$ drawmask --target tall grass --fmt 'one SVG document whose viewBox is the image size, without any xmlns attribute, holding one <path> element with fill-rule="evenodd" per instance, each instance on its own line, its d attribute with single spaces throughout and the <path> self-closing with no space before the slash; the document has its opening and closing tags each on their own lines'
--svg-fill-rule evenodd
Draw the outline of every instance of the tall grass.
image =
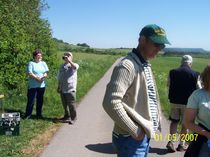
<svg viewBox="0 0 210 157">
<path fill-rule="evenodd" d="M 60 125 L 52 122 L 54 118 L 63 116 L 63 110 L 59 94 L 56 92 L 57 86 L 57 74 L 60 64 L 63 63 L 62 59 L 63 52 L 57 52 L 57 60 L 55 61 L 57 64 L 57 68 L 53 69 L 49 64 L 50 73 L 47 79 L 47 83 L 46 92 L 44 98 L 43 114 L 45 118 L 44 120 L 38 120 L 34 118 L 27 120 L 21 120 L 20 125 L 20 136 L 0 136 L 0 157 L 5 157 L 9 156 L 11 157 L 15 157 L 36 156 L 40 149 L 40 147 L 43 147 L 44 136 L 39 139 L 41 140 L 35 140 L 38 136 L 42 136 L 42 134 L 46 134 L 50 133 L 50 128 L 57 127 Z M 78 76 L 77 99 L 78 103 L 87 92 L 104 74 L 107 70 L 119 56 L 103 55 L 90 54 L 82 53 L 74 53 L 74 61 L 78 63 L 80 67 L 78 71 Z M 22 117 L 24 113 L 26 105 L 26 96 L 27 88 L 25 87 L 21 95 L 15 95 L 12 91 L 8 93 L 4 93 L 6 97 L 3 104 L 5 112 L 20 112 Z M 34 106 L 33 114 L 35 115 L 35 108 Z M 23 81 L 27 84 L 26 80 Z"/>
</svg>

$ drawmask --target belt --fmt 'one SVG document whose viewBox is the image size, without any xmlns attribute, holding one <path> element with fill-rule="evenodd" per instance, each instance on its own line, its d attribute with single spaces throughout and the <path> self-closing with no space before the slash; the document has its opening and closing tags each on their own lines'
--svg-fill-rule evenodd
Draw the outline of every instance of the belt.
<svg viewBox="0 0 210 157">
<path fill-rule="evenodd" d="M 121 136 L 122 137 L 128 137 L 132 135 L 127 134 L 121 134 L 114 132 L 113 131 L 113 135 L 117 137 Z"/>
</svg>

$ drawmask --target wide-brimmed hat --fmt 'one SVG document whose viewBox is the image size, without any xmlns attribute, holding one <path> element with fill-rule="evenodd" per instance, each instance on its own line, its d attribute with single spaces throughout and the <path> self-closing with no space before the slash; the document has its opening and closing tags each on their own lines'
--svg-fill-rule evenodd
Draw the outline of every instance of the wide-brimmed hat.
<svg viewBox="0 0 210 157">
<path fill-rule="evenodd" d="M 159 26 L 155 24 L 148 24 L 150 25 L 146 25 L 142 30 L 141 29 L 140 36 L 144 35 L 143 36 L 147 37 L 155 43 L 160 44 L 170 44 L 170 43 L 167 38 L 166 35 L 165 30 Z"/>
</svg>

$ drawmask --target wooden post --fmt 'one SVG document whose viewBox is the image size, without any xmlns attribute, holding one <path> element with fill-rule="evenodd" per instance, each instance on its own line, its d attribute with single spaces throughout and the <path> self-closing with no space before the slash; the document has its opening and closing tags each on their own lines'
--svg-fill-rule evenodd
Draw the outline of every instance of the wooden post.
<svg viewBox="0 0 210 157">
<path fill-rule="evenodd" d="M 3 98 L 4 98 L 4 95 L 2 94 L 0 95 L 0 114 L 3 113 Z M 1 115 L 0 115 L 1 116 Z"/>
</svg>

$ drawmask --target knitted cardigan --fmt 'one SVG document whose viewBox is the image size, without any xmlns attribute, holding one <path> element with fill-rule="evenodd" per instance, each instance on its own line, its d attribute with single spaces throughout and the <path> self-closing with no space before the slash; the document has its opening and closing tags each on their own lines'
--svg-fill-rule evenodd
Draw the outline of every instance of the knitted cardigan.
<svg viewBox="0 0 210 157">
<path fill-rule="evenodd" d="M 113 132 L 121 134 L 128 134 L 134 137 L 137 137 L 141 130 L 143 128 L 149 138 L 154 137 L 153 130 L 153 125 L 152 120 L 149 109 L 148 97 L 146 81 L 142 63 L 140 61 L 137 55 L 133 53 L 129 53 L 114 69 L 110 81 L 107 85 L 105 94 L 103 104 L 104 109 L 113 120 L 115 123 Z M 158 94 L 156 91 L 158 106 L 159 113 L 160 107 Z M 158 121 L 160 122 L 160 116 Z M 159 125 L 160 128 L 160 123 Z"/>
</svg>

